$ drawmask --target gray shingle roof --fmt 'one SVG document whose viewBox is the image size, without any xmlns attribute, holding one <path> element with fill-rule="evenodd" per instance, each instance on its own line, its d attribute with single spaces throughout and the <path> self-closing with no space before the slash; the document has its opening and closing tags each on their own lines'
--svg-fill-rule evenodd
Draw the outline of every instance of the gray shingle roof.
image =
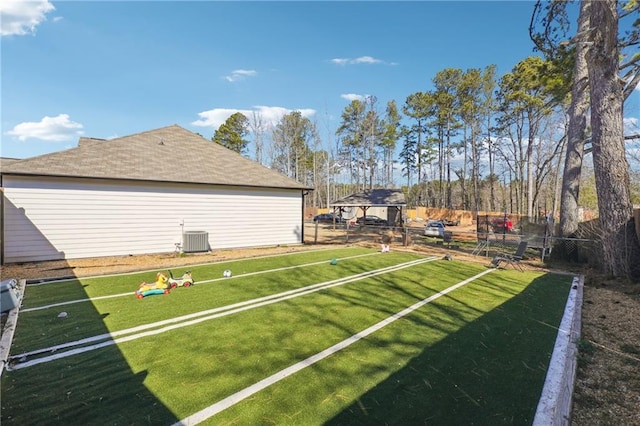
<svg viewBox="0 0 640 426">
<path fill-rule="evenodd" d="M 95 178 L 210 184 L 241 186 L 301 189 L 312 189 L 300 183 L 185 129 L 177 125 L 166 127 L 109 140 L 103 140 L 83 137 L 76 148 L 13 162 L 5 166 L 3 161 L 2 174 Z"/>
<path fill-rule="evenodd" d="M 405 206 L 406 204 L 404 194 L 401 190 L 393 189 L 374 189 L 372 190 L 366 190 L 363 192 L 353 194 L 338 200 L 333 201 L 329 206 L 344 207 L 352 207 L 375 206 L 379 207 L 386 206 Z"/>
<path fill-rule="evenodd" d="M 0 174 L 4 168 L 9 166 L 11 164 L 15 163 L 16 161 L 20 161 L 19 159 L 4 157 L 0 157 Z"/>
</svg>

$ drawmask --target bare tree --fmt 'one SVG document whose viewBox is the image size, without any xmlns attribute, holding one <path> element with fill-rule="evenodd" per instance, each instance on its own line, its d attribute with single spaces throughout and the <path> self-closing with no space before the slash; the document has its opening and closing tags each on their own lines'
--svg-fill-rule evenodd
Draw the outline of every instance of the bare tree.
<svg viewBox="0 0 640 426">
<path fill-rule="evenodd" d="M 533 154 L 534 174 L 534 184 L 533 201 L 534 207 L 547 213 L 551 211 L 555 212 L 556 204 L 556 187 L 559 180 L 557 176 L 559 172 L 566 143 L 566 135 L 564 123 L 563 112 L 557 111 L 558 113 L 551 116 L 546 120 L 540 133 L 540 137 L 534 148 Z"/>
<path fill-rule="evenodd" d="M 311 162 L 310 149 L 311 141 L 316 134 L 315 125 L 307 118 L 302 116 L 298 110 L 294 112 L 284 115 L 274 128 L 272 133 L 274 153 L 271 166 L 276 170 L 300 182 L 309 184 L 309 176 L 308 172 L 312 167 Z"/>
<path fill-rule="evenodd" d="M 255 147 L 255 161 L 263 165 L 264 147 L 264 135 L 266 131 L 266 124 L 262 118 L 262 116 L 258 111 L 253 111 L 249 120 L 249 128 L 253 136 Z"/>
<path fill-rule="evenodd" d="M 538 57 L 528 57 L 516 65 L 511 73 L 505 74 L 500 81 L 500 90 L 498 95 L 501 115 L 498 119 L 499 126 L 503 132 L 513 126 L 516 131 L 509 131 L 512 143 L 516 145 L 513 151 L 519 164 L 517 168 L 521 197 L 519 211 L 523 211 L 526 205 L 526 213 L 529 218 L 533 216 L 534 191 L 535 187 L 534 176 L 533 152 L 543 120 L 550 115 L 552 109 L 549 101 L 550 93 L 550 87 L 549 82 L 542 78 L 550 66 L 548 62 Z"/>
</svg>

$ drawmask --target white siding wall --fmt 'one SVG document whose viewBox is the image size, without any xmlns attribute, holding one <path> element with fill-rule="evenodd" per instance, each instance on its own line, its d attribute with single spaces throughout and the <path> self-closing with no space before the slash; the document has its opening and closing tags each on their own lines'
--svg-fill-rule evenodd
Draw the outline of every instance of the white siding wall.
<svg viewBox="0 0 640 426">
<path fill-rule="evenodd" d="M 181 242 L 182 231 L 208 231 L 210 249 L 296 244 L 302 243 L 302 198 L 300 190 L 241 188 L 218 186 L 142 183 L 127 184 L 94 180 L 62 179 L 39 180 L 4 176 L 4 260 L 8 263 L 14 262 L 168 252 L 175 250 L 175 243 Z"/>
</svg>

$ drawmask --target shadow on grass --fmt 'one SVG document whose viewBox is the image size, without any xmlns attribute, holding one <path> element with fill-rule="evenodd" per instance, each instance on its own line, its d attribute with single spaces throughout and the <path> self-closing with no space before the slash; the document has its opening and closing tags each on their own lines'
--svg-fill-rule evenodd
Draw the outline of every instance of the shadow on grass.
<svg viewBox="0 0 640 426">
<path fill-rule="evenodd" d="M 412 279 L 408 276 L 398 276 L 391 278 L 384 276 L 371 278 L 371 284 L 367 286 L 360 285 L 355 293 L 350 290 L 336 289 L 336 299 L 328 310 L 324 309 L 319 312 L 313 307 L 298 306 L 296 310 L 303 310 L 306 316 L 315 316 L 319 322 L 327 322 L 329 312 L 333 312 L 339 319 L 341 310 L 358 307 L 376 312 L 380 320 L 395 315 L 400 308 L 392 295 L 401 294 L 405 297 L 404 307 L 420 301 L 428 294 L 434 295 L 444 289 L 443 285 L 426 284 L 422 278 Z M 484 311 L 474 306 L 474 304 L 458 298 L 458 292 L 453 292 L 444 296 L 440 300 L 429 304 L 430 309 L 437 311 L 435 317 L 448 318 L 447 324 L 433 320 L 433 316 L 426 318 L 415 316 L 411 317 L 413 322 L 439 332 L 445 335 L 451 333 L 451 323 L 466 323 L 469 316 L 475 317 L 483 314 Z M 484 295 L 491 293 L 491 297 L 503 298 L 516 296 L 520 291 L 509 287 L 512 282 L 505 277 L 501 286 L 488 286 L 483 289 Z M 429 273 L 435 276 L 442 276 L 446 274 L 451 274 L 451 265 L 445 262 L 434 262 L 429 264 Z M 338 320 L 331 323 L 333 327 L 343 330 L 347 336 L 357 332 L 347 324 Z M 478 272 L 476 268 L 471 268 L 463 275 L 470 276 Z M 361 271 L 353 270 L 348 266 L 343 266 L 351 275 Z M 456 306 L 449 306 L 441 301 L 450 300 L 455 302 Z M 385 293 L 381 295 L 380 282 Z M 449 285 L 454 285 L 457 281 L 453 280 Z M 459 269 L 466 269 L 462 264 Z"/>
<path fill-rule="evenodd" d="M 148 424 L 152 423 L 171 424 L 179 419 L 144 385 L 147 371 L 133 372 L 121 351 L 114 345 L 100 350 L 11 371 L 5 371 L 2 376 L 1 387 L 2 398 L 0 424 L 11 424 Z M 16 335 L 17 350 L 21 347 L 33 347 L 42 336 L 57 335 L 62 341 L 69 341 L 85 327 L 92 327 L 91 334 L 109 333 L 103 321 L 110 314 L 98 312 L 89 302 L 64 308 L 52 308 L 40 311 L 20 313 Z M 83 286 L 77 281 L 73 281 L 71 293 L 87 297 Z M 62 319 L 57 316 L 61 310 L 69 311 L 68 317 Z M 24 297 L 29 297 L 28 287 Z M 10 355 L 17 355 L 13 349 Z"/>
<path fill-rule="evenodd" d="M 570 284 L 546 276 L 535 280 L 521 293 L 437 343 L 425 349 L 400 370 L 390 376 L 328 422 L 328 425 L 401 424 L 487 424 L 531 425 L 539 399 L 565 303 Z M 410 318 L 420 326 L 433 326 L 418 319 Z"/>
<path fill-rule="evenodd" d="M 380 344 L 384 351 L 418 354 L 401 370 L 388 377 L 331 420 L 328 424 L 414 424 L 427 422 L 437 424 L 505 423 L 522 425 L 535 407 L 553 343 L 554 329 L 541 323 L 558 324 L 564 302 L 561 286 L 549 284 L 549 280 L 536 280 L 518 295 L 523 283 L 518 283 L 516 289 L 507 273 L 498 285 L 475 286 L 476 293 L 501 292 L 503 299 L 514 297 L 486 314 L 456 292 L 444 296 L 432 305 L 439 313 L 422 314 L 417 312 L 405 318 L 416 326 L 411 336 L 397 335 L 388 341 L 400 343 L 387 345 L 375 336 L 367 340 L 370 345 Z M 146 370 L 133 371 L 118 348 L 114 346 L 14 372 L 3 378 L 2 422 L 18 424 L 66 423 L 132 424 L 145 423 L 171 424 L 177 420 L 164 403 L 145 386 Z M 399 310 L 383 296 L 374 297 L 375 287 L 362 286 L 355 290 L 371 293 L 363 302 L 344 291 L 329 292 L 324 296 L 333 299 L 332 313 L 312 304 L 304 313 L 316 317 L 319 322 L 331 322 L 350 336 L 353 332 L 338 303 L 378 310 L 381 318 L 394 314 Z M 149 340 L 148 345 L 137 345 L 138 353 L 151 380 L 157 371 L 180 361 L 157 356 L 158 347 Z M 423 298 L 421 290 L 397 288 L 396 282 L 380 277 L 395 294 L 401 290 L 405 299 L 414 302 Z M 252 338 L 235 328 L 224 331 L 235 338 L 218 339 L 232 346 L 251 348 L 255 341 L 244 344 L 238 340 Z M 440 335 L 448 337 L 438 343 L 426 342 L 419 329 L 440 329 Z M 193 347 L 189 354 L 200 352 L 201 343 L 185 334 L 178 346 Z M 202 382 L 199 370 L 176 375 L 182 381 Z M 247 373 L 238 363 L 237 371 L 231 370 L 221 361 L 220 368 L 224 374 L 242 376 Z M 383 362 L 370 364 L 364 375 L 377 369 L 379 375 L 388 370 Z M 82 313 L 102 325 L 101 313 L 92 308 Z M 286 340 L 272 336 L 265 343 L 281 347 Z M 446 273 L 451 264 L 443 263 L 440 269 L 430 272 L 437 276 Z M 360 268 L 340 261 L 336 267 L 354 271 Z M 279 324 L 283 333 L 291 334 L 289 321 Z M 541 339 L 539 329 L 550 330 L 549 339 Z M 347 380 L 357 380 L 346 371 L 339 376 Z M 265 344 L 254 351 L 269 355 Z M 450 335 L 453 322 L 463 327 Z M 322 372 L 328 376 L 337 374 L 334 368 Z M 438 320 L 440 315 L 451 318 L 447 324 Z M 160 379 L 170 385 L 171 380 L 161 373 Z M 194 412 L 197 407 L 183 407 L 186 412 Z M 58 329 L 56 333 L 71 333 L 70 329 Z M 222 349 L 216 346 L 216 355 L 224 355 Z M 526 393 L 519 387 L 535 389 Z M 285 302 L 296 307 L 293 300 Z"/>
</svg>

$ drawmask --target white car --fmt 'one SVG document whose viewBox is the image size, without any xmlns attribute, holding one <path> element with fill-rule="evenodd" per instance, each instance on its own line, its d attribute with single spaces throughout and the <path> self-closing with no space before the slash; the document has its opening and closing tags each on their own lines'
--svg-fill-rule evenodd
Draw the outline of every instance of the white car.
<svg viewBox="0 0 640 426">
<path fill-rule="evenodd" d="M 426 236 L 443 238 L 444 236 L 445 228 L 444 224 L 440 221 L 429 221 L 426 226 L 424 231 L 424 235 Z"/>
</svg>

